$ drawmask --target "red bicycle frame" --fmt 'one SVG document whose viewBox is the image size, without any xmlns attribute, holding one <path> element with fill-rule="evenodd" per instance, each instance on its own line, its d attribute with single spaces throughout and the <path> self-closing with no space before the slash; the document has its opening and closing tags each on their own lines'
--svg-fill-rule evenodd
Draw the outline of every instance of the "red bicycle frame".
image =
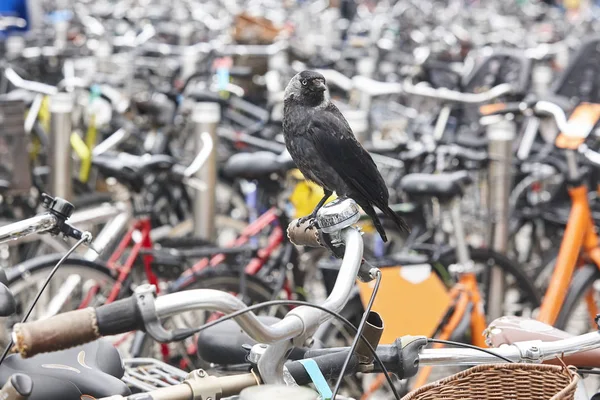
<svg viewBox="0 0 600 400">
<path fill-rule="evenodd" d="M 113 302 L 118 298 L 124 283 L 131 272 L 138 256 L 143 251 L 142 259 L 146 276 L 149 283 L 155 285 L 158 293 L 158 279 L 152 269 L 153 258 L 151 251 L 153 246 L 150 235 L 151 231 L 151 222 L 149 218 L 138 219 L 129 230 L 107 262 L 108 267 L 118 273 L 117 281 L 109 293 L 106 303 Z M 258 250 L 257 256 L 253 258 L 245 268 L 245 272 L 250 275 L 254 275 L 259 272 L 276 249 L 283 243 L 284 237 L 283 229 L 279 226 L 275 226 L 268 239 L 266 246 Z M 226 244 L 226 248 L 241 246 L 247 243 L 251 237 L 255 236 L 278 219 L 278 210 L 274 207 L 268 210 L 243 230 L 239 237 Z M 218 254 L 210 258 L 205 258 L 199 261 L 189 269 L 183 272 L 180 278 L 186 280 L 193 279 L 195 274 L 210 266 L 215 266 L 224 261 L 226 256 L 222 254 Z M 125 262 L 121 266 L 120 262 L 125 252 L 134 243 Z M 284 287 L 287 296 L 291 299 L 292 291 L 287 281 Z"/>
<path fill-rule="evenodd" d="M 110 258 L 107 263 L 109 268 L 118 272 L 118 278 L 109 295 L 106 303 L 110 303 L 117 299 L 124 283 L 131 271 L 138 256 L 142 250 L 152 250 L 152 242 L 150 237 L 151 229 L 151 222 L 149 218 L 145 218 L 136 221 L 119 244 L 117 248 Z M 153 255 L 149 252 L 142 256 L 146 276 L 150 284 L 155 285 L 159 292 L 158 284 L 158 280 L 152 269 Z M 124 264 L 120 265 L 119 261 L 132 242 L 134 243 L 133 247 Z"/>
<path fill-rule="evenodd" d="M 253 258 L 245 268 L 245 272 L 250 275 L 255 275 L 262 269 L 274 251 L 283 243 L 284 237 L 282 226 L 275 226 L 268 239 L 266 247 L 259 249 L 257 256 Z M 230 248 L 244 245 L 254 236 L 269 226 L 278 219 L 278 209 L 274 207 L 265 212 L 242 231 L 239 237 L 231 241 L 224 246 Z M 209 267 L 215 266 L 222 262 L 226 259 L 224 254 L 218 254 L 210 258 L 205 258 L 199 261 L 189 269 L 183 272 L 181 276 L 177 279 L 177 283 L 188 284 L 194 279 L 194 275 Z M 291 299 L 292 291 L 286 280 L 284 287 L 287 296 Z"/>
</svg>

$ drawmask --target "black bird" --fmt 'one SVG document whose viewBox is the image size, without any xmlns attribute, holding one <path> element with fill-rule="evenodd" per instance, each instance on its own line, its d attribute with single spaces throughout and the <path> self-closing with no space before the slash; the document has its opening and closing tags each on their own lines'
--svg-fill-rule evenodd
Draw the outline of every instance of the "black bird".
<svg viewBox="0 0 600 400">
<path fill-rule="evenodd" d="M 286 88 L 284 98 L 283 132 L 286 146 L 296 165 L 306 178 L 321 186 L 324 190 L 324 196 L 310 215 L 303 218 L 303 221 L 315 217 L 318 210 L 335 191 L 339 197 L 353 198 L 370 217 L 383 240 L 388 241 L 384 229 L 373 207 L 375 206 L 396 223 L 399 228 L 409 232 L 406 222 L 388 207 L 389 194 L 387 187 L 372 158 L 356 139 L 347 121 L 337 107 L 330 102 L 325 79 L 321 74 L 313 71 L 303 71 L 293 77 Z"/>
</svg>

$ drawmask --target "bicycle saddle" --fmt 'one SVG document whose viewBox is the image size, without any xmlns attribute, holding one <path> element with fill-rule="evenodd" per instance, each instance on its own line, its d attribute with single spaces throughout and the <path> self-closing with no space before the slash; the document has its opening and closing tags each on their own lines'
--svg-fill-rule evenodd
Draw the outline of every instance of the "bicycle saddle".
<svg viewBox="0 0 600 400">
<path fill-rule="evenodd" d="M 494 320 L 488 327 L 485 333 L 487 343 L 493 347 L 498 347 L 504 344 L 512 344 L 516 342 L 535 340 L 549 341 L 550 342 L 573 337 L 574 335 L 533 319 L 513 316 L 506 316 Z M 589 367 L 596 368 L 600 367 L 600 349 L 595 349 L 563 357 L 563 362 L 568 365 L 573 365 L 579 367 Z M 550 364 L 563 365 L 558 359 L 545 361 Z"/>
<path fill-rule="evenodd" d="M 253 345 L 257 343 L 244 332 L 235 321 L 225 321 L 199 333 L 197 341 L 197 354 L 203 361 L 221 365 L 234 365 L 247 363 L 246 357 L 248 352 L 243 345 Z M 268 316 L 258 316 L 259 320 L 266 325 L 272 325 L 280 321 L 279 318 Z M 290 359 L 297 359 L 303 356 L 301 353 L 297 353 L 293 349 Z"/>
<path fill-rule="evenodd" d="M 235 154 L 228 159 L 223 169 L 224 174 L 232 178 L 259 179 L 267 178 L 274 173 L 280 174 L 286 172 L 296 167 L 294 163 L 289 156 L 283 155 L 279 155 L 266 151 L 260 151 L 252 153 L 241 153 Z"/>
<path fill-rule="evenodd" d="M 219 95 L 219 93 L 211 91 L 205 90 L 193 90 L 186 95 L 186 96 L 191 99 L 195 102 L 206 102 L 217 103 L 221 105 L 221 106 L 225 106 L 229 103 L 229 99 L 225 99 Z"/>
<path fill-rule="evenodd" d="M 144 178 L 146 174 L 168 171 L 177 163 L 172 157 L 164 155 L 151 155 L 137 156 L 125 153 L 107 153 L 93 157 L 92 164 L 97 168 L 105 175 L 113 177 L 121 183 L 126 185 L 137 191 L 141 190 L 144 184 Z"/>
<path fill-rule="evenodd" d="M 409 174 L 403 177 L 400 183 L 401 189 L 406 193 L 410 195 L 421 196 L 429 196 L 447 200 L 457 196 L 462 196 L 464 193 L 464 186 L 469 185 L 473 181 L 466 171 L 458 171 L 450 173 L 430 174 L 417 173 Z"/>
<path fill-rule="evenodd" d="M 132 99 L 132 103 L 140 114 L 145 115 L 151 118 L 153 123 L 162 126 L 164 126 L 168 124 L 175 109 L 175 104 L 166 97 L 168 96 L 155 96 L 150 97 L 136 98 Z"/>
<path fill-rule="evenodd" d="M 24 359 L 18 354 L 9 355 L 0 367 L 0 381 L 5 382 L 13 373 L 22 373 L 28 375 L 34 381 L 33 390 L 29 400 L 90 400 L 119 394 L 125 396 L 130 394 L 130 390 L 120 378 L 125 374 L 119 353 L 111 343 L 105 340 L 99 340 L 88 344 L 63 351 L 38 355 L 29 359 Z"/>
</svg>

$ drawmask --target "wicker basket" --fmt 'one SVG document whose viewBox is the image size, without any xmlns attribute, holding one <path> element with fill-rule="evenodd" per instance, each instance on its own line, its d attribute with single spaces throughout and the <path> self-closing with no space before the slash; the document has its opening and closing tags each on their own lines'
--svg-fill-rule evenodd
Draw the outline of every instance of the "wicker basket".
<svg viewBox="0 0 600 400">
<path fill-rule="evenodd" d="M 515 364 L 497 364 L 477 366 L 419 388 L 406 395 L 402 400 L 503 400 L 507 399 L 522 400 L 573 400 L 579 376 L 568 368 L 558 366 L 514 363 Z"/>
</svg>

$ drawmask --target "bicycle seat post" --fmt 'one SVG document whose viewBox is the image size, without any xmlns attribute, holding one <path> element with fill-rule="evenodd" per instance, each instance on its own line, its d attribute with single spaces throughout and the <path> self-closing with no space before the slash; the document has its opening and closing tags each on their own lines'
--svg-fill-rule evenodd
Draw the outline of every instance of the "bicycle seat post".
<svg viewBox="0 0 600 400">
<path fill-rule="evenodd" d="M 462 219 L 463 217 L 461 211 L 461 197 L 455 197 L 450 203 L 450 214 L 453 227 L 456 244 L 456 249 L 458 264 L 458 266 L 453 266 L 454 271 L 458 274 L 470 273 L 474 272 L 474 266 L 470 254 L 467 242 Z"/>
</svg>

